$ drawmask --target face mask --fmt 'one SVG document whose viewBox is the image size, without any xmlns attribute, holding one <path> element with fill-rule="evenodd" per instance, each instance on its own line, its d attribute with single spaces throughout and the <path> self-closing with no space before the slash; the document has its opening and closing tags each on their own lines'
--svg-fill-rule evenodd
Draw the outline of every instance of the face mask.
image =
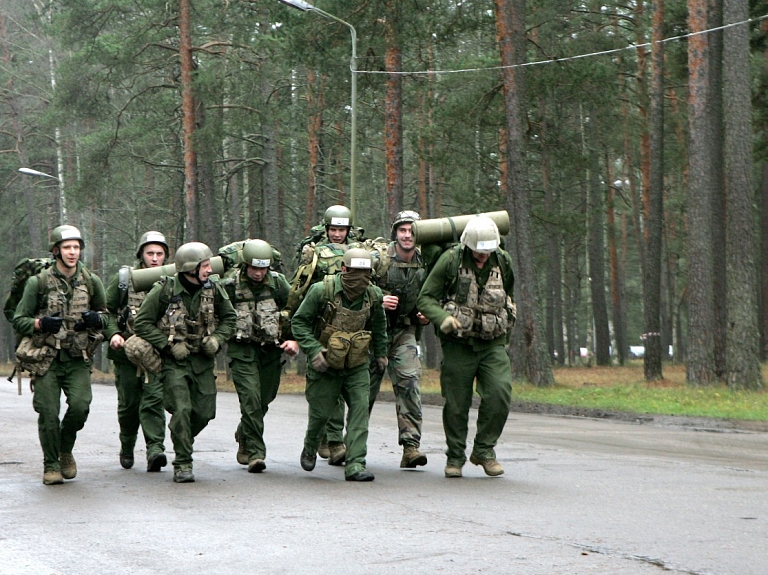
<svg viewBox="0 0 768 575">
<path fill-rule="evenodd" d="M 341 282 L 345 296 L 350 300 L 354 300 L 361 296 L 365 291 L 370 283 L 371 270 L 367 269 L 348 269 L 341 274 Z"/>
</svg>

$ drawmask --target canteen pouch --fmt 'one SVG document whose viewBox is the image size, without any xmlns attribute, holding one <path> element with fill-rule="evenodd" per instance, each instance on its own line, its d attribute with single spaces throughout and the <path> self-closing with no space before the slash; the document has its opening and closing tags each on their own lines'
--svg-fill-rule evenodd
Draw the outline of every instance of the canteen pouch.
<svg viewBox="0 0 768 575">
<path fill-rule="evenodd" d="M 350 340 L 350 346 L 348 351 L 346 364 L 348 368 L 353 368 L 368 363 L 369 359 L 369 353 L 368 353 L 372 337 L 371 333 L 367 331 L 359 331 L 351 335 Z"/>
<path fill-rule="evenodd" d="M 350 334 L 346 332 L 337 332 L 329 337 L 327 345 L 326 359 L 330 368 L 339 370 L 344 368 L 351 343 L 350 338 Z"/>
</svg>

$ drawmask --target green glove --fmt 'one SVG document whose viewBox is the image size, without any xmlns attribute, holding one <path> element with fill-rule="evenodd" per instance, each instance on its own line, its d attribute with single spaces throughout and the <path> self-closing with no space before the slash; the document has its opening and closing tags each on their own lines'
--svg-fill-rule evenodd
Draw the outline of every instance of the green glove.
<svg viewBox="0 0 768 575">
<path fill-rule="evenodd" d="M 214 357 L 218 351 L 220 346 L 218 340 L 212 336 L 205 336 L 202 341 L 202 348 L 204 353 L 210 357 Z"/>
<path fill-rule="evenodd" d="M 172 345 L 170 352 L 177 361 L 182 361 L 186 359 L 189 355 L 189 348 L 186 342 L 177 342 Z"/>
</svg>

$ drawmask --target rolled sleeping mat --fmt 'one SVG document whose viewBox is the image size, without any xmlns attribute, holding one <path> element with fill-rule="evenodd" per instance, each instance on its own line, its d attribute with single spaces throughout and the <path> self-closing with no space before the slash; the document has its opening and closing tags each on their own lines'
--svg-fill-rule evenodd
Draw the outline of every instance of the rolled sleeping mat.
<svg viewBox="0 0 768 575">
<path fill-rule="evenodd" d="M 163 276 L 172 276 L 176 274 L 175 264 L 168 264 L 163 266 L 152 268 L 135 269 L 131 270 L 131 280 L 135 291 L 142 292 L 150 290 L 155 282 L 159 281 Z M 214 274 L 223 274 L 225 270 L 223 261 L 220 256 L 214 256 L 210 261 Z"/>
<path fill-rule="evenodd" d="M 411 224 L 415 243 L 419 245 L 434 244 L 450 242 L 458 242 L 468 222 L 477 215 L 487 216 L 495 222 L 501 236 L 508 234 L 510 229 L 509 216 L 507 211 L 502 210 L 480 214 L 464 215 L 415 221 Z"/>
</svg>

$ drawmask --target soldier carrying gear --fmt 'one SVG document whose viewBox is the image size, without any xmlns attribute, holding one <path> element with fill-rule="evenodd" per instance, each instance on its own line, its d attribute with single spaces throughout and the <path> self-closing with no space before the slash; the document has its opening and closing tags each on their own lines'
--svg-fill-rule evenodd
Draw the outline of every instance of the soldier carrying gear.
<svg viewBox="0 0 768 575">
<path fill-rule="evenodd" d="M 62 225 L 51 231 L 49 247 L 56 262 L 27 281 L 13 318 L 14 331 L 23 337 L 16 355 L 24 363 L 24 351 L 31 347 L 44 352 L 25 359 L 34 364 L 35 380 L 33 407 L 39 415 L 38 428 L 44 459 L 43 483 L 47 485 L 58 484 L 77 475 L 77 467 L 72 452 L 78 431 L 83 427 L 88 415 L 91 398 L 91 359 L 103 338 L 101 331 L 104 326 L 105 294 L 101 280 L 83 266 L 79 259 L 85 243 L 79 229 L 70 225 Z M 65 394 L 68 407 L 63 419 L 59 419 L 61 391 Z"/>
<path fill-rule="evenodd" d="M 138 269 L 159 268 L 165 264 L 170 249 L 164 235 L 156 231 L 149 231 L 142 234 L 137 244 L 136 256 L 139 261 L 136 267 L 123 266 L 111 279 L 107 287 L 107 308 L 110 313 L 105 335 L 109 342 L 108 357 L 113 361 L 118 401 L 117 409 L 120 445 L 119 460 L 122 468 L 131 469 L 134 463 L 134 448 L 141 428 L 146 446 L 147 472 L 157 472 L 168 463 L 164 446 L 166 422 L 163 400 L 163 388 L 161 378 L 157 375 L 163 366 L 157 348 L 134 334 L 133 325 L 139 309 L 146 296 L 146 292 L 135 290 L 132 272 Z"/>
<path fill-rule="evenodd" d="M 327 232 L 329 226 L 352 228 L 351 218 L 352 214 L 350 209 L 342 205 L 333 205 L 326 209 L 323 220 Z"/>
<path fill-rule="evenodd" d="M 390 238 L 394 242 L 397 238 L 397 230 L 399 226 L 405 223 L 412 223 L 415 221 L 420 221 L 421 218 L 418 212 L 410 210 L 406 210 L 398 213 L 392 223 Z"/>
<path fill-rule="evenodd" d="M 235 330 L 236 314 L 227 294 L 212 271 L 210 259 L 213 255 L 209 247 L 201 242 L 191 242 L 181 246 L 176 252 L 175 265 L 177 273 L 156 283 L 143 302 L 134 323 L 134 332 L 157 348 L 163 358 L 162 376 L 166 409 L 172 414 L 169 425 L 175 453 L 173 481 L 179 483 L 194 482 L 192 451 L 194 438 L 215 415 L 216 385 L 214 370 L 214 358 L 220 347 L 228 341 Z"/>
<path fill-rule="evenodd" d="M 246 240 L 242 248 L 243 263 L 229 271 L 222 282 L 234 306 L 237 316 L 236 329 L 227 347 L 231 370 L 241 409 L 241 418 L 235 434 L 235 439 L 238 443 L 237 462 L 248 466 L 249 473 L 259 473 L 266 469 L 266 448 L 263 435 L 265 414 L 269 405 L 276 397 L 280 382 L 282 364 L 280 360 L 283 352 L 292 356 L 298 352 L 298 345 L 290 335 L 290 327 L 283 320 L 287 315 L 286 306 L 290 287 L 283 274 L 270 270 L 274 255 L 273 246 L 262 240 Z"/>
<path fill-rule="evenodd" d="M 386 320 L 382 306 L 382 292 L 370 283 L 372 263 L 370 254 L 364 249 L 352 248 L 343 253 L 342 273 L 327 277 L 310 288 L 292 320 L 293 335 L 308 358 L 306 397 L 309 404 L 309 419 L 300 461 L 302 468 L 309 472 L 315 467 L 317 451 L 323 437 L 326 422 L 338 405 L 339 398 L 343 396 L 348 404 L 349 412 L 348 419 L 345 479 L 349 481 L 371 481 L 375 477 L 364 468 L 367 449 L 369 375 L 368 366 L 368 349 L 372 348 L 376 360 L 386 365 Z"/>
<path fill-rule="evenodd" d="M 446 478 L 462 477 L 462 468 L 466 460 L 467 425 L 474 381 L 482 400 L 478 410 L 477 427 L 470 462 L 482 466 L 488 476 L 502 475 L 504 470 L 496 460 L 494 448 L 507 420 L 511 398 L 511 371 L 509 357 L 506 352 L 507 334 L 514 321 L 514 308 L 511 298 L 515 286 L 510 254 L 500 248 L 499 230 L 493 220 L 484 216 L 476 216 L 467 223 L 459 245 L 444 252 L 428 276 L 417 300 L 418 309 L 438 327 L 444 356 L 441 372 L 441 387 L 445 401 L 443 415 L 447 447 Z"/>
</svg>

